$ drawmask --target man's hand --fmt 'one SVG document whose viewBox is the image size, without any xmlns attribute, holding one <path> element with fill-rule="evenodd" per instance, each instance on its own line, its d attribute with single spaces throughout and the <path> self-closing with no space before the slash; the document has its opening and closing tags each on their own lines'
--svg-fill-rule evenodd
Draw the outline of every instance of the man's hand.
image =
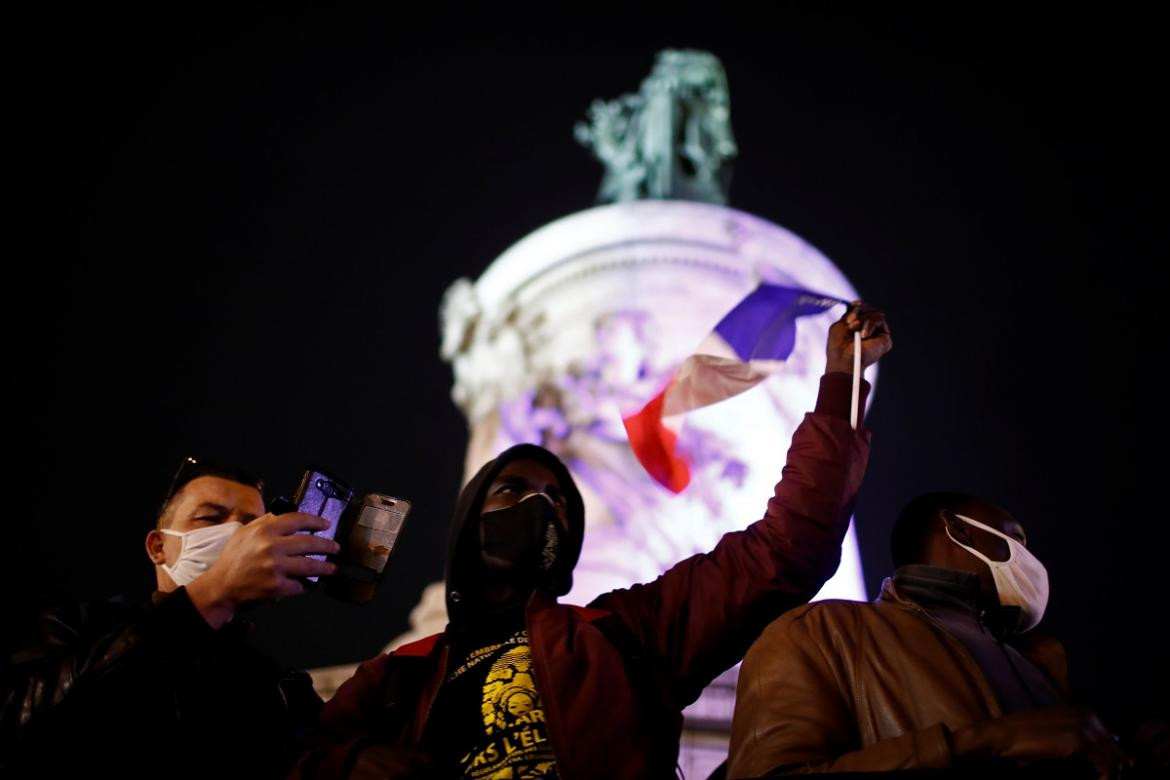
<svg viewBox="0 0 1170 780">
<path fill-rule="evenodd" d="M 862 339 L 862 368 L 874 364 L 892 348 L 893 342 L 884 315 L 880 310 L 859 301 L 854 301 L 840 320 L 831 325 L 828 336 L 826 373 L 836 372 L 853 373 L 854 332 L 860 331 Z"/>
<path fill-rule="evenodd" d="M 334 564 L 305 557 L 310 554 L 332 554 L 340 549 L 336 542 L 300 532 L 325 530 L 329 525 L 328 521 L 316 516 L 293 512 L 277 516 L 268 514 L 250 522 L 232 536 L 220 556 L 207 572 L 189 584 L 186 589 L 192 602 L 211 626 L 218 629 L 230 620 L 239 606 L 247 603 L 277 599 L 302 593 L 305 588 L 298 578 L 332 574 L 337 570 Z"/>
<path fill-rule="evenodd" d="M 1128 761 L 1115 739 L 1091 711 L 1073 708 L 1055 708 L 1017 713 L 969 725 L 955 731 L 953 737 L 955 753 L 960 757 L 994 758 L 1011 760 L 1023 765 L 1035 762 L 1082 758 L 1091 763 L 1102 778 L 1116 778 Z"/>
</svg>

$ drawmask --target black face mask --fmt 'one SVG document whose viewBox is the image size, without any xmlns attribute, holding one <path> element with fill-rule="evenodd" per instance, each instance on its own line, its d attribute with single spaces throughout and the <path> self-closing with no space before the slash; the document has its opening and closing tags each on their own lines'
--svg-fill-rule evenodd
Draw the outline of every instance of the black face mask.
<svg viewBox="0 0 1170 780">
<path fill-rule="evenodd" d="M 537 579 L 552 568 L 556 561 L 562 541 L 563 530 L 552 502 L 543 494 L 532 494 L 514 505 L 502 509 L 486 512 L 481 515 L 478 531 L 482 558 L 488 570 L 514 582 Z"/>
</svg>

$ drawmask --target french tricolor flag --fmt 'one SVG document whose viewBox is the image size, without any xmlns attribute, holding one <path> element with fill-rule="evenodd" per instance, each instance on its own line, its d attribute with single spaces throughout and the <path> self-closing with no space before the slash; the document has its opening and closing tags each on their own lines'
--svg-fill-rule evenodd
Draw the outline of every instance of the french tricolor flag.
<svg viewBox="0 0 1170 780">
<path fill-rule="evenodd" d="M 792 354 L 796 341 L 796 322 L 799 317 L 820 314 L 847 301 L 802 289 L 766 284 L 760 285 L 733 308 L 683 363 L 664 389 L 640 410 L 623 418 L 631 447 L 639 461 L 654 479 L 677 494 L 689 484 L 690 474 L 686 459 L 677 450 L 677 435 L 685 413 L 735 396 L 758 384 L 774 372 Z"/>
</svg>

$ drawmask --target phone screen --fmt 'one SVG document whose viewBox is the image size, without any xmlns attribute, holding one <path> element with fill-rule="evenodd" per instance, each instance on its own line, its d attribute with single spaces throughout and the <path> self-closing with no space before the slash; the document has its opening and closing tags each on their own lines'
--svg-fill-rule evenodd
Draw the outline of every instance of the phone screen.
<svg viewBox="0 0 1170 780">
<path fill-rule="evenodd" d="M 325 473 L 315 469 L 310 469 L 305 472 L 295 497 L 296 511 L 321 517 L 330 522 L 328 529 L 312 533 L 320 537 L 331 539 L 335 538 L 340 520 L 353 495 L 353 491 L 341 481 Z M 326 556 L 321 553 L 307 556 L 319 560 L 325 560 Z M 308 576 L 307 580 L 315 582 L 319 579 L 315 576 Z"/>
</svg>

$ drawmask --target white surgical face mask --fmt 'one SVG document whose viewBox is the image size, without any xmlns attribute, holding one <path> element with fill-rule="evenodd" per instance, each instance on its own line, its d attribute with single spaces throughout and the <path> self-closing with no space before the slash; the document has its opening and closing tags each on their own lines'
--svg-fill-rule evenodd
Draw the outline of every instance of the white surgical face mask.
<svg viewBox="0 0 1170 780">
<path fill-rule="evenodd" d="M 952 541 L 986 563 L 992 573 L 1001 605 L 1019 607 L 1022 611 L 1018 632 L 1028 631 L 1039 622 L 1045 611 L 1049 593 L 1048 577 L 1045 567 L 1022 543 L 996 529 L 965 516 L 954 514 L 955 517 L 970 525 L 979 528 L 1006 540 L 1009 547 L 1009 558 L 1004 561 L 993 561 L 978 550 L 955 540 L 948 528 L 944 529 Z"/>
<path fill-rule="evenodd" d="M 179 532 L 168 529 L 160 529 L 163 534 L 180 537 L 182 541 L 180 552 L 173 566 L 162 564 L 162 568 L 178 586 L 185 586 L 207 571 L 218 558 L 232 535 L 242 527 L 242 523 L 232 521 L 184 532 Z"/>
</svg>

